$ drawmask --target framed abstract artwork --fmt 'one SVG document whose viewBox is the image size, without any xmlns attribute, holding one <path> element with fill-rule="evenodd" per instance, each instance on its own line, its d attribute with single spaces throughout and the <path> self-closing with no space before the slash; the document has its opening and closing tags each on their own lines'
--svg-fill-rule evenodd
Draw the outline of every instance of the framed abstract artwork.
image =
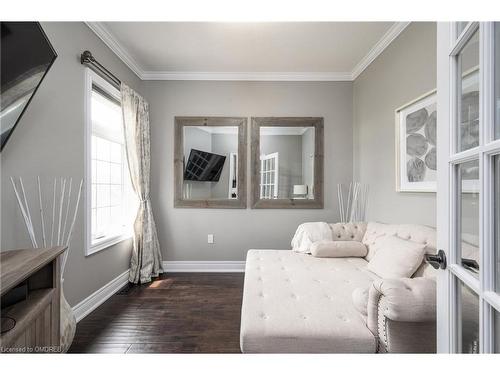
<svg viewBox="0 0 500 375">
<path fill-rule="evenodd" d="M 436 148 L 437 126 L 437 95 L 435 89 L 398 108 L 395 112 L 396 118 L 396 192 L 436 192 L 437 158 Z M 463 73 L 460 87 L 461 97 L 461 104 L 457 120 L 460 121 L 460 136 L 456 146 L 460 150 L 465 150 L 479 146 L 479 71 L 477 67 L 472 67 Z M 478 191 L 479 173 L 479 165 L 475 165 L 461 172 L 462 184 L 462 192 L 467 193 L 473 193 Z"/>
<path fill-rule="evenodd" d="M 437 121 L 437 99 L 436 90 L 433 90 L 408 103 L 396 110 L 396 191 L 401 192 L 436 192 L 436 178 L 437 174 L 436 151 Z"/>
</svg>

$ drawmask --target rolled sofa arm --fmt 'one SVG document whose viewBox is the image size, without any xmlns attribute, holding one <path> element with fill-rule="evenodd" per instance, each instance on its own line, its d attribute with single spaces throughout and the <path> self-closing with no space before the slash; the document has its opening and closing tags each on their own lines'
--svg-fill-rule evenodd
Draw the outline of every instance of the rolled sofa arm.
<svg viewBox="0 0 500 375">
<path fill-rule="evenodd" d="M 381 346 L 381 351 L 414 353 L 419 352 L 435 352 L 436 294 L 436 281 L 428 278 L 419 277 L 417 278 L 385 279 L 374 281 L 369 291 L 367 309 L 367 326 L 378 339 Z"/>
</svg>

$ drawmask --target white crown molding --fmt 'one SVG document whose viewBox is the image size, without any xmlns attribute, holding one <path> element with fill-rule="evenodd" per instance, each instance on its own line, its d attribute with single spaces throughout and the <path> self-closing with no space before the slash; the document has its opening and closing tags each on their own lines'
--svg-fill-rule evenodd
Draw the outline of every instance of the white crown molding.
<svg viewBox="0 0 500 375">
<path fill-rule="evenodd" d="M 75 315 L 76 321 L 78 322 L 88 315 L 113 295 L 126 285 L 127 285 L 129 276 L 129 270 L 127 270 L 121 274 L 74 306 L 72 309 Z"/>
<path fill-rule="evenodd" d="M 169 71 L 145 71 L 130 54 L 116 39 L 108 29 L 100 22 L 86 22 L 87 26 L 142 80 L 198 81 L 302 81 L 306 82 L 347 81 L 354 81 L 392 42 L 411 22 L 396 22 L 382 37 L 353 69 L 352 72 L 191 72 Z"/>
<path fill-rule="evenodd" d="M 162 265 L 165 272 L 244 272 L 245 268 L 245 261 L 163 261 Z"/>
<path fill-rule="evenodd" d="M 354 68 L 351 74 L 352 75 L 351 79 L 354 81 L 380 54 L 401 34 L 410 23 L 411 22 L 396 22 L 382 37 L 363 58 Z"/>
<path fill-rule="evenodd" d="M 186 72 L 164 71 L 145 71 L 142 75 L 142 80 L 159 80 L 182 81 L 236 81 L 352 81 L 352 76 L 350 72 Z"/>
<path fill-rule="evenodd" d="M 87 25 L 122 61 L 124 63 L 142 80 L 143 71 L 139 64 L 136 61 L 128 52 L 117 40 L 101 22 L 85 22 Z"/>
</svg>

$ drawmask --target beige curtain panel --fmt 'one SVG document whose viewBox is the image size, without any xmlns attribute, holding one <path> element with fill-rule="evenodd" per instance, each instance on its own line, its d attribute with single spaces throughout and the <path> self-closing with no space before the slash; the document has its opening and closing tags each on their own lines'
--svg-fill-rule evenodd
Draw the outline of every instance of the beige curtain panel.
<svg viewBox="0 0 500 375">
<path fill-rule="evenodd" d="M 150 198 L 150 140 L 149 107 L 147 102 L 138 94 L 122 82 L 121 87 L 121 94 L 126 151 L 132 186 L 139 199 L 140 203 L 134 225 L 134 234 L 133 249 L 130 266 L 129 281 L 133 283 L 143 283 L 150 282 L 153 277 L 157 277 L 162 271 L 162 259 Z"/>
</svg>

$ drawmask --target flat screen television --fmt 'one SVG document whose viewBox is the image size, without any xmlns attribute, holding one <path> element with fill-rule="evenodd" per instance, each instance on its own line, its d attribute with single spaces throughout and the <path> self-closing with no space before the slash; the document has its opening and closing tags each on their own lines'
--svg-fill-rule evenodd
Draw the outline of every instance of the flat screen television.
<svg viewBox="0 0 500 375">
<path fill-rule="evenodd" d="M 193 181 L 207 181 L 218 182 L 225 162 L 226 156 L 216 154 L 195 149 L 191 149 L 184 173 L 184 180 Z"/>
<path fill-rule="evenodd" d="M 0 22 L 1 27 L 0 80 L 0 90 L 1 94 L 0 107 L 1 143 L 2 150 L 29 104 L 36 91 L 55 60 L 57 55 L 41 26 L 38 22 Z"/>
</svg>

